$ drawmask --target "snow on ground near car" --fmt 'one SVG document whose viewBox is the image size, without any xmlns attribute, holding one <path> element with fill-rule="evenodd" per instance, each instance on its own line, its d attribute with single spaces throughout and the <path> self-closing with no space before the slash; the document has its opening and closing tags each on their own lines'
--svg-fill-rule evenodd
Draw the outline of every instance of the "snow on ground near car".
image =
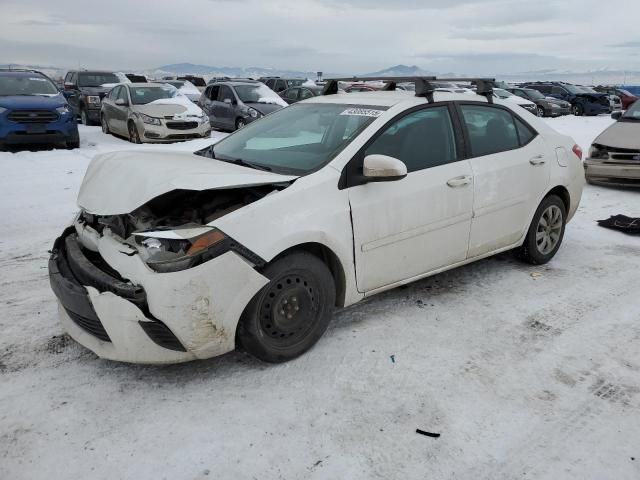
<svg viewBox="0 0 640 480">
<path fill-rule="evenodd" d="M 200 140 L 166 146 L 133 146 L 90 127 L 82 128 L 80 150 L 1 153 L 0 250 L 0 478 L 13 480 L 42 478 L 141 479 L 257 478 L 266 479 L 472 478 L 477 479 L 640 479 L 640 273 L 640 239 L 598 227 L 595 221 L 618 213 L 640 217 L 640 192 L 587 186 L 580 209 L 568 227 L 563 247 L 549 265 L 534 267 L 517 262 L 507 253 L 382 294 L 338 313 L 324 337 L 309 353 L 285 365 L 265 365 L 239 352 L 210 360 L 162 368 L 127 365 L 99 359 L 64 335 L 56 319 L 56 305 L 47 280 L 47 250 L 75 212 L 74 201 L 87 162 L 98 152 L 126 149 L 197 150 L 211 141 Z M 612 121 L 606 117 L 588 118 L 563 117 L 548 123 L 575 137 L 586 152 L 592 139 Z M 438 439 L 416 434 L 416 428 L 442 434 Z"/>
</svg>

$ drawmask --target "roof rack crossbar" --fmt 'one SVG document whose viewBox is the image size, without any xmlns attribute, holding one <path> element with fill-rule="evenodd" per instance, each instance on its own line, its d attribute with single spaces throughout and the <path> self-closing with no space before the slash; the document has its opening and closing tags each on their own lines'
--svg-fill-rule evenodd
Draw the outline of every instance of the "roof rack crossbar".
<svg viewBox="0 0 640 480">
<path fill-rule="evenodd" d="M 473 78 L 469 77 L 441 78 L 430 76 L 374 77 L 346 77 L 326 79 L 326 83 L 323 90 L 323 95 L 337 94 L 339 90 L 339 82 L 360 82 L 375 81 L 386 82 L 382 90 L 389 91 L 395 90 L 398 83 L 406 83 L 410 82 L 415 83 L 415 95 L 419 97 L 425 97 L 429 103 L 434 103 L 433 94 L 436 89 L 432 82 L 469 82 L 476 85 L 478 94 L 486 97 L 489 103 L 493 103 L 493 87 L 495 83 L 495 78 Z"/>
</svg>

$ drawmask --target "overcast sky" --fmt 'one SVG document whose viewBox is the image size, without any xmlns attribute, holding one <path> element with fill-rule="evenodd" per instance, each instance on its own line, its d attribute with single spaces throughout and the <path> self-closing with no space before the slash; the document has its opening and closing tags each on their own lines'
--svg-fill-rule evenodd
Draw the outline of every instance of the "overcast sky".
<svg viewBox="0 0 640 480">
<path fill-rule="evenodd" d="M 397 64 L 417 65 L 431 71 L 484 74 L 494 74 L 556 69 L 583 71 L 603 68 L 640 70 L 640 0 L 605 2 L 599 0 L 223 0 L 0 0 L 0 63 L 24 63 L 48 66 L 145 70 L 166 64 L 186 62 L 218 66 L 247 67 L 252 66 L 352 74 L 377 70 Z"/>
</svg>

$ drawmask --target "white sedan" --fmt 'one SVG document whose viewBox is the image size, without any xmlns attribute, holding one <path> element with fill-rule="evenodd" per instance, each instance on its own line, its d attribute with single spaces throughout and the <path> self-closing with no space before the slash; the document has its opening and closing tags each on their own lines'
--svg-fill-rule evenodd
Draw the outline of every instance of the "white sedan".
<svg viewBox="0 0 640 480">
<path fill-rule="evenodd" d="M 239 346 L 264 361 L 275 362 L 290 360 L 312 347 L 327 329 L 333 309 L 348 306 L 372 295 L 513 248 L 521 258 L 536 265 L 548 262 L 560 248 L 566 224 L 576 212 L 585 182 L 580 150 L 572 139 L 557 132 L 515 104 L 488 96 L 435 92 L 433 100 L 392 91 L 323 95 L 288 107 L 251 124 L 200 152 L 186 153 L 147 151 L 109 153 L 93 159 L 78 194 L 79 215 L 55 242 L 49 265 L 51 285 L 59 301 L 61 322 L 72 337 L 102 357 L 127 362 L 168 363 L 207 358 L 228 352 Z"/>
</svg>

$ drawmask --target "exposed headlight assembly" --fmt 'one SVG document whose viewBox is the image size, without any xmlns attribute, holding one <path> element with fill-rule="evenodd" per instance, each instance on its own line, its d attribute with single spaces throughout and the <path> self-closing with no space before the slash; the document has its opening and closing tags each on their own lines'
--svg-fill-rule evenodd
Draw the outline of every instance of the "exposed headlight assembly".
<svg viewBox="0 0 640 480">
<path fill-rule="evenodd" d="M 252 118 L 258 118 L 260 115 L 260 113 L 256 110 L 253 108 L 249 107 L 247 112 L 251 117 Z"/>
<path fill-rule="evenodd" d="M 91 95 L 86 97 L 89 104 L 98 105 L 101 103 L 101 100 L 99 96 L 95 96 Z"/>
<path fill-rule="evenodd" d="M 143 123 L 148 124 L 160 126 L 161 122 L 159 118 L 152 117 L 141 113 L 140 116 L 143 122 Z"/>
<path fill-rule="evenodd" d="M 254 264 L 264 264 L 263 260 L 252 252 L 239 244 L 216 228 L 203 227 L 195 229 L 197 232 L 208 230 L 204 233 L 200 233 L 191 238 L 181 238 L 181 230 L 135 233 L 135 240 L 142 260 L 153 270 L 159 273 L 166 273 L 184 270 L 205 262 L 221 255 L 232 249 Z M 184 230 L 185 234 L 189 230 Z"/>
<path fill-rule="evenodd" d="M 588 157 L 594 159 L 607 159 L 609 158 L 609 154 L 607 150 L 599 145 L 595 144 L 593 144 L 590 148 Z"/>
<path fill-rule="evenodd" d="M 66 105 L 56 108 L 56 110 L 59 114 L 63 114 L 62 115 L 71 113 L 71 110 L 69 106 L 67 105 Z"/>
</svg>

